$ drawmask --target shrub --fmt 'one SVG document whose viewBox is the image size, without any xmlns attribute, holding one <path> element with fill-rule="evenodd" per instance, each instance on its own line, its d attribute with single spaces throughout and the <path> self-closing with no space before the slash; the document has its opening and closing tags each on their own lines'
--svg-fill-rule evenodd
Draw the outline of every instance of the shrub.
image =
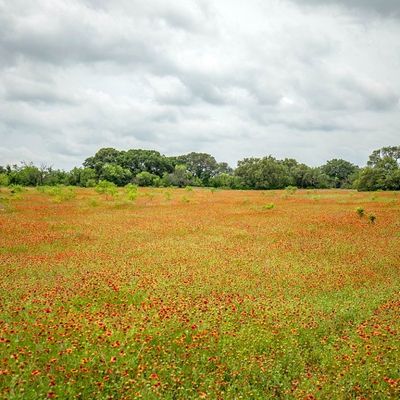
<svg viewBox="0 0 400 400">
<path fill-rule="evenodd" d="M 142 172 L 138 173 L 135 178 L 136 183 L 140 186 L 160 186 L 161 182 L 160 177 L 154 174 L 144 171 Z"/>
<path fill-rule="evenodd" d="M 264 211 L 265 210 L 270 210 L 274 208 L 276 206 L 272 203 L 270 203 L 263 206 Z"/>
<path fill-rule="evenodd" d="M 59 203 L 70 200 L 76 197 L 76 195 L 75 188 L 71 187 L 66 187 L 59 185 L 51 187 L 47 186 L 44 186 L 42 192 L 46 193 L 53 197 L 54 197 L 54 202 Z"/>
<path fill-rule="evenodd" d="M 360 218 L 364 216 L 365 215 L 365 211 L 364 208 L 360 207 L 357 207 L 356 210 L 357 213 Z"/>
<path fill-rule="evenodd" d="M 163 193 L 165 194 L 164 195 L 166 200 L 169 201 L 171 200 L 172 196 L 171 192 L 167 191 Z"/>
<path fill-rule="evenodd" d="M 103 180 L 101 180 L 96 186 L 95 190 L 100 194 L 105 194 L 107 198 L 108 197 L 111 196 L 111 197 L 115 197 L 117 195 L 118 191 L 117 187 L 114 183 Z"/>
<path fill-rule="evenodd" d="M 285 188 L 285 189 L 287 193 L 292 195 L 296 193 L 297 189 L 297 187 L 296 186 L 292 186 L 290 185 Z"/>
<path fill-rule="evenodd" d="M 369 220 L 371 224 L 374 224 L 376 221 L 376 216 L 374 214 L 370 214 L 368 217 Z"/>
<path fill-rule="evenodd" d="M 16 194 L 21 193 L 25 190 L 24 189 L 21 185 L 13 184 L 9 186 L 9 189 L 11 194 Z"/>
<path fill-rule="evenodd" d="M 125 186 L 125 192 L 129 201 L 134 201 L 137 199 L 138 195 L 138 186 L 134 184 L 130 183 Z"/>
<path fill-rule="evenodd" d="M 9 179 L 7 175 L 8 174 L 0 173 L 0 187 L 3 186 L 8 186 L 9 182 Z"/>
</svg>

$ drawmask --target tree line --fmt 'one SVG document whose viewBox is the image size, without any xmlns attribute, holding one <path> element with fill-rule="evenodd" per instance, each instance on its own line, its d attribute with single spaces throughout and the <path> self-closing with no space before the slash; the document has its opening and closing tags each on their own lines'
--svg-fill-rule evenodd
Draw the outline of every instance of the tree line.
<svg viewBox="0 0 400 400">
<path fill-rule="evenodd" d="M 353 188 L 362 191 L 389 190 L 400 190 L 400 146 L 389 146 L 373 151 L 365 167 L 361 168 L 344 159 L 333 159 L 318 167 L 311 167 L 292 159 L 287 158 L 280 160 L 270 156 L 259 158 L 251 157 L 238 161 L 237 167 L 233 169 L 225 162 L 220 163 L 210 154 L 193 152 L 175 157 L 168 157 L 154 150 L 131 149 L 126 151 L 112 148 L 102 148 L 94 155 L 85 160 L 82 167 L 76 167 L 69 171 L 60 170 L 44 165 L 36 166 L 31 163 L 24 163 L 17 165 L 0 166 L 0 186 L 15 185 L 29 186 L 56 185 L 69 185 L 85 187 L 92 187 L 103 181 L 111 182 L 118 186 L 123 186 L 132 183 L 142 186 L 164 187 L 173 186 L 182 187 L 191 186 L 239 189 L 281 189 L 290 186 L 301 188 Z"/>
</svg>

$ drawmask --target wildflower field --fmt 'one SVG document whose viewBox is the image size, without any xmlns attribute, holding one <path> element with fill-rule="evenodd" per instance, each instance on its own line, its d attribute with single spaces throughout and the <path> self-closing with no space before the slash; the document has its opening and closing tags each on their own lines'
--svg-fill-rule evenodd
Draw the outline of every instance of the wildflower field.
<svg viewBox="0 0 400 400">
<path fill-rule="evenodd" d="M 400 192 L 363 193 L 343 190 L 251 191 L 211 191 L 207 189 L 139 189 L 137 196 L 120 189 L 118 193 L 98 193 L 92 189 L 57 188 L 12 190 L 3 188 L 0 194 L 0 397 L 10 399 L 333 399 L 394 399 L 400 397 L 400 358 L 399 354 L 400 304 Z"/>
</svg>

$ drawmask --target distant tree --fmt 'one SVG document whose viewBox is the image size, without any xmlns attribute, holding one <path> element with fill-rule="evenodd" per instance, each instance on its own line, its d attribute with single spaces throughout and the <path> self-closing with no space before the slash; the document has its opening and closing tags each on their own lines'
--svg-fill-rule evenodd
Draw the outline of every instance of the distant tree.
<svg viewBox="0 0 400 400">
<path fill-rule="evenodd" d="M 96 178 L 96 173 L 94 169 L 90 168 L 84 168 L 82 169 L 81 170 L 79 184 L 84 187 L 93 187 L 95 186 L 97 181 Z"/>
<path fill-rule="evenodd" d="M 232 175 L 227 173 L 221 173 L 211 178 L 209 182 L 211 187 L 220 188 L 226 188 L 237 189 L 241 188 L 241 179 L 237 176 Z"/>
<path fill-rule="evenodd" d="M 103 180 L 114 183 L 118 186 L 124 186 L 131 181 L 132 175 L 131 171 L 120 166 L 116 164 L 107 163 L 103 165 L 103 166 L 100 172 L 100 179 Z"/>
<path fill-rule="evenodd" d="M 226 162 L 219 162 L 217 166 L 217 174 L 227 174 L 232 175 L 234 171 Z"/>
<path fill-rule="evenodd" d="M 41 185 L 43 181 L 43 171 L 42 171 L 31 163 L 24 163 L 19 167 L 15 165 L 11 170 L 8 175 L 9 176 L 10 184 L 15 184 L 23 186 L 34 186 Z"/>
<path fill-rule="evenodd" d="M 368 166 L 360 171 L 357 178 L 354 183 L 355 188 L 361 191 L 388 190 L 400 190 L 400 146 L 391 146 L 372 151 L 372 153 L 369 157 Z"/>
<path fill-rule="evenodd" d="M 368 160 L 367 165 L 370 167 L 378 167 L 383 166 L 382 162 L 384 162 L 390 159 L 395 161 L 399 167 L 400 157 L 400 146 L 389 146 L 376 150 L 375 149 L 369 157 L 369 162 Z"/>
<path fill-rule="evenodd" d="M 385 171 L 381 168 L 377 168 L 367 167 L 362 169 L 359 175 L 354 184 L 356 188 L 360 191 L 373 191 L 380 190 L 384 189 L 385 185 Z"/>
<path fill-rule="evenodd" d="M 120 151 L 113 148 L 102 148 L 92 157 L 87 158 L 84 162 L 83 165 L 96 171 L 97 176 L 100 177 L 103 168 L 105 164 L 118 164 L 117 161 L 120 155 Z"/>
<path fill-rule="evenodd" d="M 91 168 L 78 168 L 74 167 L 69 173 L 68 176 L 68 184 L 76 186 L 88 187 L 92 187 L 96 185 L 97 177 L 95 170 Z"/>
<path fill-rule="evenodd" d="M 318 168 L 308 168 L 307 172 L 304 174 L 303 179 L 303 187 L 306 188 L 316 188 L 320 189 L 329 188 L 330 186 L 329 177 L 321 171 L 321 169 L 317 167 Z"/>
<path fill-rule="evenodd" d="M 159 152 L 152 150 L 133 149 L 131 150 L 121 152 L 117 159 L 117 163 L 123 167 L 129 169 L 134 177 L 139 173 L 144 171 L 161 177 L 165 172 L 170 173 L 174 171 L 174 165 L 171 159 L 160 154 Z"/>
<path fill-rule="evenodd" d="M 289 168 L 282 163 L 271 156 L 261 158 L 246 158 L 243 160 L 238 162 L 238 166 L 234 174 L 240 178 L 241 178 L 244 187 L 259 189 L 276 189 L 283 188 L 290 184 Z"/>
<path fill-rule="evenodd" d="M 186 165 L 176 165 L 173 173 L 164 176 L 163 179 L 165 186 L 168 186 L 173 185 L 171 186 L 185 187 L 189 185 L 193 185 L 193 176 L 191 172 L 187 170 L 187 169 Z"/>
<path fill-rule="evenodd" d="M 66 172 L 58 169 L 54 169 L 51 167 L 47 167 L 49 168 L 44 168 L 42 169 L 43 173 L 42 182 L 39 184 L 50 185 L 48 186 L 53 186 L 61 184 L 69 184 L 69 174 Z"/>
<path fill-rule="evenodd" d="M 226 163 L 222 165 L 218 164 L 214 157 L 206 153 L 199 153 L 193 152 L 188 154 L 176 157 L 177 162 L 182 165 L 186 165 L 187 171 L 191 173 L 194 178 L 198 178 L 202 183 L 203 185 L 207 186 L 211 177 L 215 176 L 219 171 L 219 169 L 223 168 L 227 169 L 228 167 Z"/>
<path fill-rule="evenodd" d="M 146 171 L 141 171 L 143 172 L 138 173 L 135 178 L 134 181 L 140 186 L 160 186 L 161 180 L 159 176 Z"/>
<path fill-rule="evenodd" d="M 311 186 L 314 181 L 312 178 L 311 182 L 309 177 L 313 175 L 312 168 L 302 163 L 301 164 L 297 163 L 290 171 L 291 179 L 291 184 L 299 188 L 304 188 L 313 187 Z"/>
<path fill-rule="evenodd" d="M 325 164 L 321 168 L 321 172 L 328 176 L 332 186 L 336 188 L 347 187 L 351 186 L 354 175 L 358 168 L 358 167 L 351 163 L 345 160 L 341 159 L 332 159 Z"/>
</svg>

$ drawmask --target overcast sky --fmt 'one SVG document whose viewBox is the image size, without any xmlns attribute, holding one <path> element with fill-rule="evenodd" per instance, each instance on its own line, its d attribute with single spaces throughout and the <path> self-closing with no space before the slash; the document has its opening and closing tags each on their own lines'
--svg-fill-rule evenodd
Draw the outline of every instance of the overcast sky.
<svg viewBox="0 0 400 400">
<path fill-rule="evenodd" d="M 332 158 L 344 158 L 363 166 L 371 151 L 386 145 L 400 145 L 400 0 L 394 0 L 94 0 L 0 0 L 0 165 L 26 160 L 62 168 L 77 166 L 101 147 L 156 149 L 167 155 L 177 155 L 193 151 L 206 152 L 235 166 L 238 159 L 251 156 L 293 157 L 310 165 L 319 165 Z"/>
</svg>

